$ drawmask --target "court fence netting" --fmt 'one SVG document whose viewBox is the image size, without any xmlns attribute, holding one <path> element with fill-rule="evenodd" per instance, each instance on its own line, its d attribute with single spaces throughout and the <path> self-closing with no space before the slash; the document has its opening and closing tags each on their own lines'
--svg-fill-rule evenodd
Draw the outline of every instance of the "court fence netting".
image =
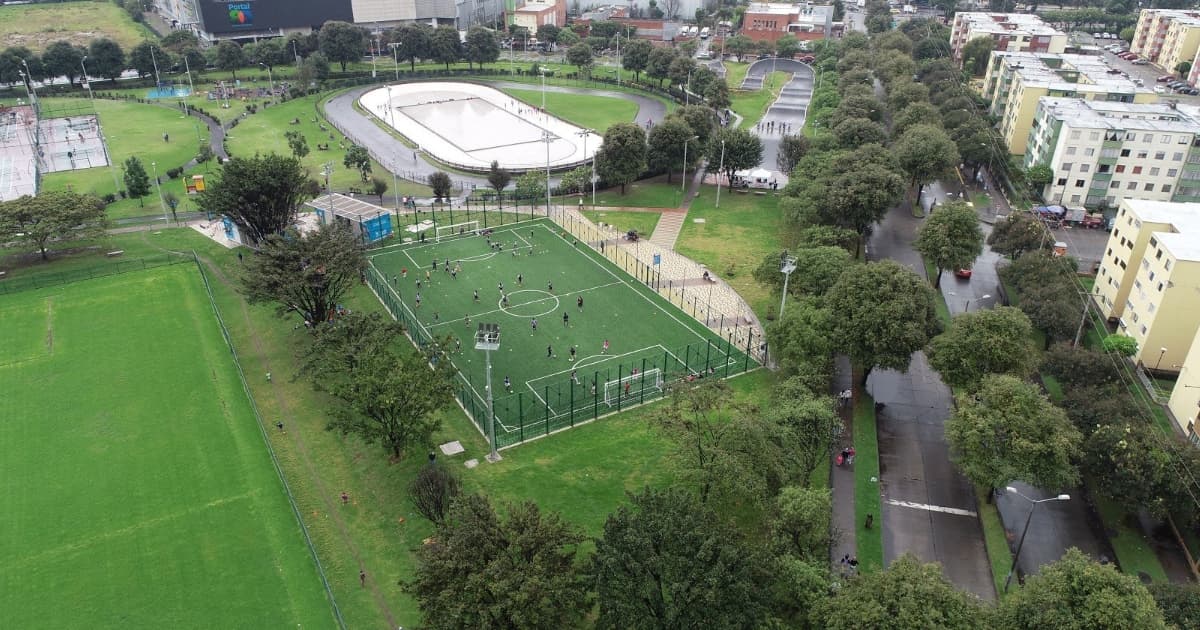
<svg viewBox="0 0 1200 630">
<path fill-rule="evenodd" d="M 681 347 L 652 346 L 616 365 L 606 364 L 598 369 L 581 368 L 572 372 L 547 375 L 525 383 L 513 383 L 509 389 L 495 377 L 492 386 L 497 448 L 509 447 L 662 398 L 669 392 L 672 385 L 684 384 L 708 378 L 727 378 L 759 368 L 759 364 L 753 357 L 753 350 L 762 340 L 750 334 L 744 344 L 731 333 L 726 337 L 715 336 Z M 402 326 L 413 343 L 424 350 L 431 344 L 446 343 L 432 335 L 416 317 L 411 308 L 391 287 L 386 277 L 372 263 L 368 266 L 367 283 L 387 310 Z M 482 434 L 488 435 L 487 388 L 483 381 L 474 382 L 460 370 L 456 374 L 456 400 Z M 448 356 L 446 347 L 443 352 L 434 352 L 435 360 Z M 618 393 L 611 392 L 615 382 Z"/>
<path fill-rule="evenodd" d="M 169 252 L 131 259 L 108 261 L 94 265 L 56 272 L 37 273 L 10 278 L 0 279 L 0 295 L 9 294 L 52 286 L 68 284 L 89 279 L 98 278 L 164 266 L 192 262 L 189 256 Z"/>
</svg>

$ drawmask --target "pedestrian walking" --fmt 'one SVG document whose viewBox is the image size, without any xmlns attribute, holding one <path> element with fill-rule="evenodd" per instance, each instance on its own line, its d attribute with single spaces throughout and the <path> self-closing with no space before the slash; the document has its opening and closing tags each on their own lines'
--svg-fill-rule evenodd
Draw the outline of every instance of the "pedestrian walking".
<svg viewBox="0 0 1200 630">
<path fill-rule="evenodd" d="M 512 387 L 509 375 L 505 375 L 503 382 L 505 390 L 510 393 L 512 392 Z"/>
<path fill-rule="evenodd" d="M 517 281 L 519 286 L 523 286 L 523 274 L 519 273 L 517 277 Z"/>
<path fill-rule="evenodd" d="M 476 303 L 480 302 L 479 301 L 479 292 L 476 288 L 473 292 L 473 301 Z"/>
<path fill-rule="evenodd" d="M 574 362 L 576 357 L 576 348 L 573 346 L 571 346 L 569 351 L 570 357 L 569 361 Z"/>
<path fill-rule="evenodd" d="M 553 353 L 552 346 L 548 344 L 547 349 L 547 358 L 553 358 L 554 354 Z"/>
<path fill-rule="evenodd" d="M 571 375 L 571 381 L 576 385 L 580 384 L 578 379 L 577 376 L 577 370 L 573 369 L 572 368 Z M 572 353 L 574 352 L 574 348 L 572 348 Z"/>
<path fill-rule="evenodd" d="M 242 263 L 243 261 L 243 253 L 239 251 L 237 255 L 238 257 L 239 263 Z"/>
<path fill-rule="evenodd" d="M 425 275 L 425 279 L 427 282 L 431 280 L 431 272 L 428 270 L 426 270 Z"/>
<path fill-rule="evenodd" d="M 584 310 L 583 309 L 584 303 L 584 299 L 582 296 L 578 296 L 580 297 L 577 297 L 577 306 L 580 311 Z"/>
<path fill-rule="evenodd" d="M 435 271 L 437 270 L 438 262 L 436 258 L 432 259 L 431 268 L 434 272 Z"/>
<path fill-rule="evenodd" d="M 869 530 L 873 528 L 873 514 L 868 514 L 865 521 L 865 528 Z"/>
<path fill-rule="evenodd" d="M 536 333 L 537 329 L 537 319 L 535 318 L 531 318 L 531 328 L 533 333 Z"/>
<path fill-rule="evenodd" d="M 547 291 L 551 293 L 553 293 L 553 288 L 552 281 L 548 281 L 547 286 Z"/>
<path fill-rule="evenodd" d="M 359 574 L 360 582 L 360 586 L 365 588 L 365 584 L 366 576 L 365 570 L 360 570 Z"/>
<path fill-rule="evenodd" d="M 284 424 L 280 421 L 278 421 L 274 424 L 281 433 L 284 429 Z"/>
<path fill-rule="evenodd" d="M 602 354 L 606 354 L 608 351 L 610 346 L 609 342 L 606 338 L 603 342 L 602 347 Z"/>
<path fill-rule="evenodd" d="M 568 314 L 565 310 L 562 316 L 562 318 L 564 327 L 568 327 L 569 325 L 569 316 Z"/>
<path fill-rule="evenodd" d="M 345 505 L 349 503 L 349 496 L 347 492 L 343 491 L 340 496 L 343 505 Z"/>
<path fill-rule="evenodd" d="M 855 449 L 851 446 L 848 451 L 848 456 L 846 462 L 849 466 L 853 464 L 856 453 Z"/>
<path fill-rule="evenodd" d="M 271 372 L 267 372 L 266 374 L 266 378 L 267 382 L 271 382 L 272 381 L 272 377 Z"/>
</svg>

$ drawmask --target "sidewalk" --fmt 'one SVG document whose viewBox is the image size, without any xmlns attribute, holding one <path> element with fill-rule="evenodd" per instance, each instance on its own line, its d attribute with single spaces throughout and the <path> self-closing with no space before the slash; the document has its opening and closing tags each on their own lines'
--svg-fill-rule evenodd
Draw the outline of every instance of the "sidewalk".
<svg viewBox="0 0 1200 630">
<path fill-rule="evenodd" d="M 854 469 L 850 466 L 836 467 L 831 461 L 830 485 L 832 496 L 832 508 L 831 531 L 833 540 L 830 558 L 832 565 L 836 570 L 840 565 L 840 560 L 847 554 L 853 557 L 857 556 L 856 528 L 855 479 Z M 836 397 L 839 392 L 852 388 L 853 384 L 852 368 L 848 357 L 839 354 L 835 359 L 835 369 L 829 392 Z M 844 424 L 844 430 L 839 442 L 835 447 L 835 451 L 840 452 L 841 447 L 853 445 L 853 404 L 844 406 L 839 406 L 838 410 Z M 837 456 L 831 452 L 831 459 Z"/>
</svg>

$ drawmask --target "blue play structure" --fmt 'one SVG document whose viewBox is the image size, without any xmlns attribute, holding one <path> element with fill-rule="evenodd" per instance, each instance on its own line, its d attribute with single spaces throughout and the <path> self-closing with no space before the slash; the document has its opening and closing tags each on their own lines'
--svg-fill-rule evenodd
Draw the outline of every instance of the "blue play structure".
<svg viewBox="0 0 1200 630">
<path fill-rule="evenodd" d="M 146 98 L 153 99 L 180 98 L 190 96 L 191 92 L 190 88 L 186 86 L 177 86 L 170 82 L 161 82 L 157 87 L 152 89 L 147 92 Z"/>
</svg>

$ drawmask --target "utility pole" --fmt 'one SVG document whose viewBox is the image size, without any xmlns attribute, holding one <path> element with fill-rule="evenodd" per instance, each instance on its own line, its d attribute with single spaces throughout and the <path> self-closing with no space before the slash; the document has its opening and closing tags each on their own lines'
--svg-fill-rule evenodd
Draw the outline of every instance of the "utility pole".
<svg viewBox="0 0 1200 630">
<path fill-rule="evenodd" d="M 84 64 L 88 57 L 86 54 L 81 59 L 80 63 L 83 74 L 82 80 L 83 80 L 88 90 L 89 95 L 89 99 L 94 102 L 94 95 L 91 86 L 90 81 L 88 78 L 86 66 Z"/>
<path fill-rule="evenodd" d="M 1089 301 L 1090 299 L 1089 295 L 1081 292 L 1081 296 L 1083 297 L 1083 308 L 1080 320 L 1072 346 L 1073 348 L 1078 346 L 1081 340 L 1085 323 L 1086 323 L 1090 305 Z"/>
<path fill-rule="evenodd" d="M 392 42 L 387 45 L 392 49 L 394 58 L 394 62 L 395 80 L 399 82 L 399 71 L 398 48 L 401 44 L 398 42 Z"/>
<path fill-rule="evenodd" d="M 156 162 L 152 161 L 152 170 L 153 172 L 155 185 L 161 207 L 164 213 L 164 222 L 169 224 L 169 219 L 167 215 L 167 208 L 162 193 L 157 173 Z"/>
<path fill-rule="evenodd" d="M 721 185 L 721 179 L 723 172 L 723 161 L 725 150 L 725 141 L 721 140 L 721 150 L 718 174 L 717 177 L 718 184 L 716 198 L 715 207 L 719 208 Z"/>
</svg>

